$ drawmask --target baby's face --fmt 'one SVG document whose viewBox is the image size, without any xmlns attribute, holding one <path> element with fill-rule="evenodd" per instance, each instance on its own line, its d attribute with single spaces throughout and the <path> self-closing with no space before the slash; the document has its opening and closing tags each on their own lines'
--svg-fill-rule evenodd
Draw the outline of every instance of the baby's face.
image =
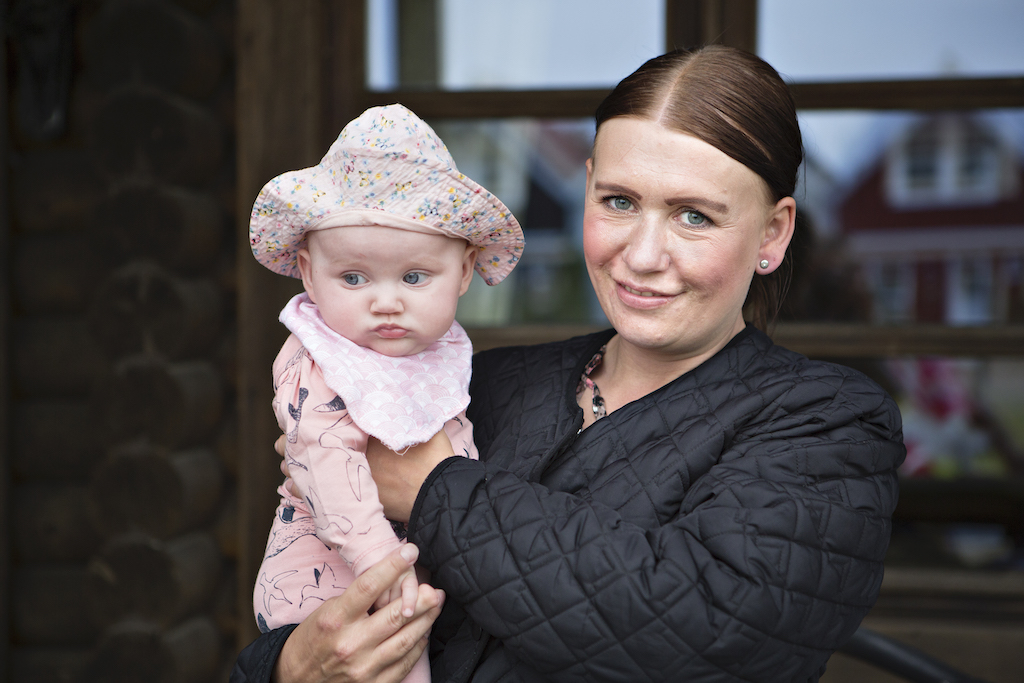
<svg viewBox="0 0 1024 683">
<path fill-rule="evenodd" d="M 298 261 L 305 289 L 330 328 L 359 345 L 389 356 L 406 356 L 422 351 L 447 332 L 454 320 L 458 299 L 468 288 L 472 276 L 476 250 L 465 241 L 444 236 L 376 226 L 331 228 L 313 232 L 308 236 L 308 250 L 299 251 Z"/>
</svg>

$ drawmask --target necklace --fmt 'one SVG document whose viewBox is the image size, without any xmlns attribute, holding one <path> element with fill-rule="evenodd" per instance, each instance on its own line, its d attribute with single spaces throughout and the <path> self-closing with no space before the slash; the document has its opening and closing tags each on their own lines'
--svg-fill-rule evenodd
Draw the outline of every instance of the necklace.
<svg viewBox="0 0 1024 683">
<path fill-rule="evenodd" d="M 592 393 L 592 409 L 595 420 L 600 419 L 606 416 L 607 412 L 604 400 L 596 383 L 589 377 L 600 364 L 608 346 L 604 344 L 586 365 L 576 391 L 577 401 L 588 388 Z"/>
</svg>

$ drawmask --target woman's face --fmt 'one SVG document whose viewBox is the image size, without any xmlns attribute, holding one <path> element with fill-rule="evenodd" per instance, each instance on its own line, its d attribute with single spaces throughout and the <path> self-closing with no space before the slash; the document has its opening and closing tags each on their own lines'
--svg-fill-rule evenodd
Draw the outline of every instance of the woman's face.
<svg viewBox="0 0 1024 683">
<path fill-rule="evenodd" d="M 593 157 L 588 163 L 588 183 L 584 214 L 584 250 L 587 267 L 601 306 L 623 341 L 672 358 L 698 358 L 700 363 L 725 345 L 744 325 L 741 311 L 754 271 L 768 273 L 778 267 L 792 234 L 796 203 L 789 197 L 773 203 L 763 180 L 755 173 L 716 148 L 692 136 L 665 129 L 653 121 L 622 117 L 604 121 L 596 138 Z M 769 260 L 768 269 L 759 268 L 761 259 Z"/>
</svg>

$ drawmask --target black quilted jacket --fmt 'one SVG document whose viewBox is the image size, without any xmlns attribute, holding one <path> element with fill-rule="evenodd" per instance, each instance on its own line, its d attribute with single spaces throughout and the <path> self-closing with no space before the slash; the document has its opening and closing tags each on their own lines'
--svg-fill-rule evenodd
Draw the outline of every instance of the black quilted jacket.
<svg viewBox="0 0 1024 683">
<path fill-rule="evenodd" d="M 450 599 L 434 628 L 431 648 L 434 683 L 461 681 L 783 681 L 787 683 L 817 680 L 830 654 L 851 635 L 877 596 L 897 492 L 896 468 L 904 456 L 897 406 L 878 386 L 854 370 L 809 360 L 774 345 L 761 333 L 749 327 L 710 360 L 661 389 L 614 412 L 578 434 L 583 419 L 574 392 L 585 363 L 611 335 L 611 331 L 544 346 L 493 350 L 476 356 L 470 412 L 481 462 L 453 458 L 437 467 L 421 490 L 408 527 L 435 584 L 445 589 Z"/>
</svg>

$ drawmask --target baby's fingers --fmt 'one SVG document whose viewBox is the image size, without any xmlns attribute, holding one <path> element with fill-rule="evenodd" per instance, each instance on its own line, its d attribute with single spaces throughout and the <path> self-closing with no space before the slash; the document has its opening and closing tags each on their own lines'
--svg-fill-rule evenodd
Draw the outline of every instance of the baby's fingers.
<svg viewBox="0 0 1024 683">
<path fill-rule="evenodd" d="M 407 543 L 391 553 L 384 559 L 372 566 L 357 578 L 342 595 L 348 597 L 339 607 L 343 605 L 348 619 L 354 619 L 360 614 L 365 614 L 370 607 L 376 604 L 387 605 L 390 601 L 380 603 L 379 599 L 384 595 L 390 595 L 390 590 L 411 567 L 418 557 L 418 550 L 415 545 Z"/>
<path fill-rule="evenodd" d="M 400 588 L 402 603 L 402 614 L 406 617 L 412 617 L 414 613 L 418 597 L 418 592 L 419 584 L 416 577 L 415 572 L 411 571 L 401 578 Z"/>
</svg>

